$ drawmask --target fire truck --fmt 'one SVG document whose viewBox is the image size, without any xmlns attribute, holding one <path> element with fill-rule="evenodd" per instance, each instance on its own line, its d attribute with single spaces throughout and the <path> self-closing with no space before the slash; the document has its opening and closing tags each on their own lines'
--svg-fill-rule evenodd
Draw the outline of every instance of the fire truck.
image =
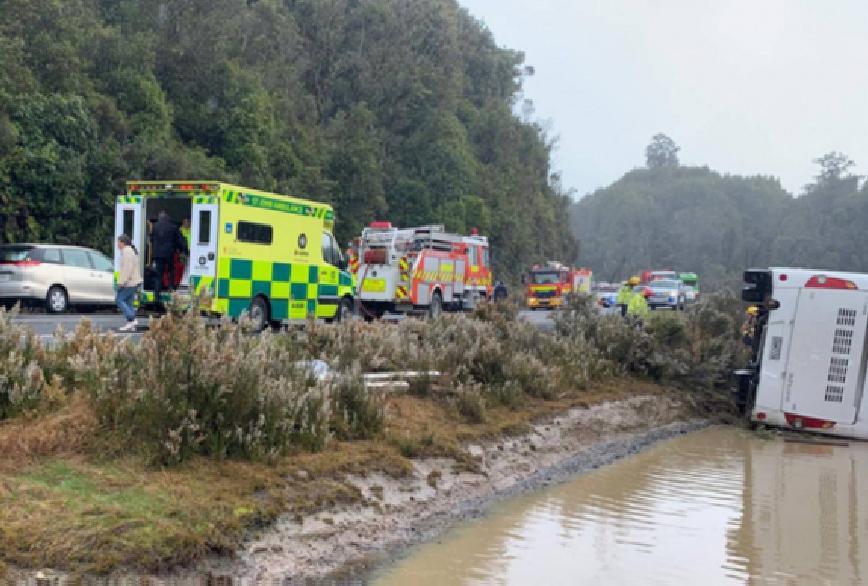
<svg viewBox="0 0 868 586">
<path fill-rule="evenodd" d="M 367 318 L 380 317 L 388 313 L 405 314 L 426 314 L 436 318 L 444 311 L 458 311 L 471 309 L 484 300 L 492 298 L 493 286 L 488 240 L 474 229 L 469 236 L 446 232 L 443 225 L 431 225 L 409 228 L 398 228 L 385 221 L 377 221 L 364 228 L 360 239 L 356 240 L 358 265 L 356 272 L 358 298 L 362 315 Z"/>
<path fill-rule="evenodd" d="M 573 294 L 590 294 L 592 274 L 590 269 L 568 267 L 559 262 L 550 261 L 543 265 L 534 265 L 524 279 L 526 286 L 526 302 L 528 307 L 533 310 L 539 308 L 554 308 L 563 306 Z"/>
</svg>

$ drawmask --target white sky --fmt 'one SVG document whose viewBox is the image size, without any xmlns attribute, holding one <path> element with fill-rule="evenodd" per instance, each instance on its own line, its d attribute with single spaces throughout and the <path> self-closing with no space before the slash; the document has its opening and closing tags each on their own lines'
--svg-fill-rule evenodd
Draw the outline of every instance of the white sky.
<svg viewBox="0 0 868 586">
<path fill-rule="evenodd" d="M 644 149 L 653 134 L 664 131 L 680 146 L 681 164 L 706 165 L 720 172 L 749 175 L 759 174 L 779 177 L 784 187 L 797 194 L 817 171 L 813 159 L 831 150 L 842 151 L 856 161 L 856 174 L 868 173 L 868 0 L 458 0 L 489 27 L 499 45 L 522 51 L 537 73 L 525 81 L 525 97 L 534 101 L 536 119 L 551 122 L 551 133 L 559 138 L 554 164 L 562 172 L 564 187 L 576 189 L 578 197 L 612 182 L 633 167 L 644 165 Z"/>
</svg>

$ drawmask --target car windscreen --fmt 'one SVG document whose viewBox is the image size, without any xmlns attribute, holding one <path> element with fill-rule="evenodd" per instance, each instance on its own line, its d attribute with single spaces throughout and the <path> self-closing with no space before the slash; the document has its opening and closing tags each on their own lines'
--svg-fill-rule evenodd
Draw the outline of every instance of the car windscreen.
<svg viewBox="0 0 868 586">
<path fill-rule="evenodd" d="M 560 278 L 559 273 L 555 272 L 532 272 L 531 275 L 531 282 L 534 284 L 557 284 L 560 282 Z"/>
<path fill-rule="evenodd" d="M 657 280 L 652 282 L 651 282 L 650 286 L 655 289 L 675 289 L 679 287 L 679 282 L 675 281 L 667 280 Z"/>
<path fill-rule="evenodd" d="M 13 246 L 0 246 L 0 262 L 16 262 L 34 260 L 33 255 L 35 251 L 35 247 L 29 246 L 11 245 Z"/>
</svg>

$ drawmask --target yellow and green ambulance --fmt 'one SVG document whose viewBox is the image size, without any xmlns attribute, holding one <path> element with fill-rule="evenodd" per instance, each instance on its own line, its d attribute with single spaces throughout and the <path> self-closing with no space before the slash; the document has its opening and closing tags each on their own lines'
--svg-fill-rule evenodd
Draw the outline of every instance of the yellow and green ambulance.
<svg viewBox="0 0 868 586">
<path fill-rule="evenodd" d="M 189 258 L 183 260 L 182 275 L 177 288 L 179 294 L 210 299 L 209 312 L 236 318 L 247 312 L 257 326 L 302 321 L 312 317 L 338 321 L 352 315 L 355 303 L 353 281 L 342 253 L 333 235 L 334 211 L 330 205 L 214 181 L 129 181 L 126 194 L 116 198 L 116 235 L 129 234 L 140 255 L 145 281 L 138 300 L 140 307 L 157 306 L 168 301 L 171 294 L 163 286 L 159 301 L 154 296 L 157 275 L 151 258 L 150 227 L 162 211 L 180 227 L 186 218 L 190 223 Z M 115 253 L 116 272 L 119 265 L 119 256 Z"/>
</svg>

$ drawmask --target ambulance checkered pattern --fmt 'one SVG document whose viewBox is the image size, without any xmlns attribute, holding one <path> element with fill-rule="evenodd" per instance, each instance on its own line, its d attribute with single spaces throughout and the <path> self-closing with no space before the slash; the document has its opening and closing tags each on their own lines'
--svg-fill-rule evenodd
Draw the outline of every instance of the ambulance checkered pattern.
<svg viewBox="0 0 868 586">
<path fill-rule="evenodd" d="M 263 294 L 271 303 L 271 316 L 273 320 L 292 319 L 303 319 L 312 314 L 317 314 L 317 304 L 338 302 L 338 286 L 351 286 L 351 277 L 342 271 L 337 274 L 337 282 L 327 284 L 327 274 L 336 270 L 326 266 L 221 258 L 218 265 L 216 288 L 206 279 L 191 277 L 191 284 L 195 294 L 211 289 L 211 293 L 217 295 L 218 310 L 232 317 L 239 316 L 250 307 L 251 298 Z"/>
</svg>

